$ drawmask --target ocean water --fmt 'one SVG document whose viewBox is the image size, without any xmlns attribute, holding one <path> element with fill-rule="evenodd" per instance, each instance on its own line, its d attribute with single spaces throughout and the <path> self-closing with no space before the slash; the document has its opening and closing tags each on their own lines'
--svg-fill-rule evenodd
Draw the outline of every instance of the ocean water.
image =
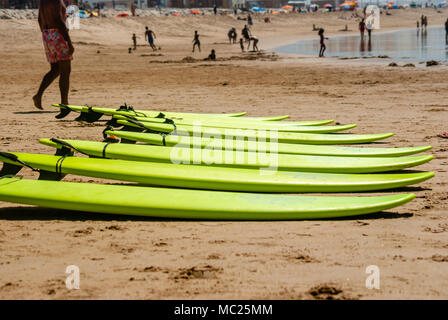
<svg viewBox="0 0 448 320">
<path fill-rule="evenodd" d="M 327 48 L 324 56 L 331 56 L 349 58 L 365 58 L 383 56 L 388 56 L 391 60 L 398 61 L 426 61 L 430 60 L 443 61 L 448 61 L 448 45 L 445 40 L 445 31 L 444 27 L 431 27 L 426 30 L 428 31 L 413 29 L 382 33 L 377 30 L 372 30 L 372 38 L 369 43 L 366 31 L 362 42 L 360 35 L 348 36 L 334 36 L 325 41 Z M 305 40 L 293 44 L 280 47 L 274 50 L 280 53 L 310 55 L 318 56 L 319 48 L 319 38 L 316 31 L 316 40 Z"/>
</svg>

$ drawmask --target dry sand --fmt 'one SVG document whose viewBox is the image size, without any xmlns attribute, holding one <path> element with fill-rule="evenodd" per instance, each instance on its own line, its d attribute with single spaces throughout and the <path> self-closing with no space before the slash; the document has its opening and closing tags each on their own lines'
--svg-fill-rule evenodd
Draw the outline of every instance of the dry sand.
<svg viewBox="0 0 448 320">
<path fill-rule="evenodd" d="M 195 112 L 225 112 L 248 111 L 253 116 L 290 114 L 293 120 L 334 119 L 341 123 L 359 123 L 354 133 L 395 132 L 395 136 L 387 140 L 386 146 L 409 146 L 432 145 L 436 159 L 418 169 L 436 171 L 436 177 L 415 188 L 404 188 L 399 192 L 416 192 L 418 198 L 402 207 L 354 220 L 275 222 L 203 222 L 150 220 L 43 209 L 1 202 L 0 217 L 0 298 L 5 299 L 173 299 L 228 299 L 232 298 L 287 299 L 335 298 L 370 299 L 448 299 L 448 249 L 447 188 L 448 140 L 436 137 L 448 128 L 448 65 L 425 68 L 388 67 L 388 62 L 291 56 L 240 54 L 238 45 L 227 45 L 226 30 L 235 25 L 239 33 L 244 23 L 231 17 L 165 17 L 82 20 L 81 29 L 70 32 L 76 48 L 73 64 L 70 104 L 95 104 L 103 106 L 118 106 L 124 102 L 140 108 Z M 36 112 L 30 101 L 48 67 L 45 58 L 36 20 L 0 20 L 1 66 L 0 109 L 4 119 L 1 129 L 0 142 L 2 151 L 37 152 L 51 154 L 54 150 L 38 144 L 38 138 L 50 137 L 101 140 L 102 125 L 72 122 L 73 115 L 62 121 L 54 119 L 56 111 L 48 105 L 59 102 L 58 85 L 54 83 L 44 96 L 45 112 Z M 269 25 L 256 18 L 253 33 L 260 37 L 260 49 L 268 50 L 274 46 L 316 36 L 311 30 L 313 23 L 326 28 L 328 36 L 339 35 L 346 23 L 356 33 L 357 22 L 344 13 L 274 17 Z M 394 11 L 392 16 L 382 17 L 382 29 L 412 28 L 423 11 L 428 16 L 430 25 L 441 25 L 448 13 L 417 9 L 404 11 Z M 69 291 L 65 286 L 65 267 L 74 264 L 81 269 L 81 289 Z M 365 287 L 367 265 L 378 265 L 381 273 L 381 289 L 372 291 Z M 156 42 L 163 50 L 154 52 L 143 42 L 144 25 L 150 25 L 157 34 Z M 213 47 L 221 61 L 182 63 L 184 57 L 205 58 Z M 194 30 L 200 30 L 203 52 L 191 54 L 191 41 Z M 138 34 L 139 47 L 134 53 L 128 54 L 133 31 Z M 67 181 L 107 182 L 101 180 L 68 176 Z M 24 170 L 24 177 L 35 177 L 31 172 Z"/>
</svg>

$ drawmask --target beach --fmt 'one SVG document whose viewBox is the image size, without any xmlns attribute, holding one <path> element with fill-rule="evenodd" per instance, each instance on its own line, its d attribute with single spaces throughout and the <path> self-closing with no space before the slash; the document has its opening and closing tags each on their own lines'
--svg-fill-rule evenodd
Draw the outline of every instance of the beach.
<svg viewBox="0 0 448 320">
<path fill-rule="evenodd" d="M 229 45 L 226 31 L 235 26 L 240 37 L 244 22 L 232 16 L 175 16 L 82 19 L 80 29 L 70 31 L 75 50 L 71 77 L 70 104 L 116 107 L 126 103 L 139 109 L 215 113 L 247 111 L 250 116 L 290 115 L 291 121 L 334 119 L 337 124 L 358 123 L 351 133 L 395 133 L 393 137 L 370 146 L 387 147 L 433 146 L 429 153 L 436 158 L 416 169 L 436 172 L 435 177 L 417 186 L 382 192 L 367 192 L 359 195 L 373 195 L 414 192 L 417 198 L 404 206 L 354 219 L 270 222 L 182 221 L 82 213 L 33 207 L 0 202 L 0 299 L 448 299 L 448 173 L 448 140 L 436 136 L 448 130 L 448 65 L 446 61 L 431 67 L 416 63 L 414 67 L 392 66 L 384 59 L 345 59 L 273 53 L 276 47 L 305 39 L 318 39 L 317 32 L 312 30 L 313 24 L 325 28 L 326 37 L 358 33 L 356 20 L 345 12 L 272 16 L 272 23 L 264 23 L 261 16 L 255 16 L 252 33 L 260 38 L 260 53 L 241 53 L 239 44 Z M 4 121 L 0 130 L 0 151 L 53 154 L 54 150 L 38 143 L 39 138 L 59 138 L 101 141 L 105 122 L 89 123 L 72 121 L 77 115 L 71 114 L 61 121 L 53 118 L 59 111 L 49 105 L 60 101 L 57 81 L 44 93 L 42 113 L 34 107 L 31 98 L 37 90 L 42 77 L 48 70 L 37 19 L 0 19 L 0 58 L 2 69 L 0 76 L 0 108 Z M 413 28 L 422 13 L 428 16 L 430 26 L 441 26 L 448 18 L 448 9 L 391 10 L 392 16 L 381 15 L 381 32 Z M 67 290 L 65 268 L 70 265 L 79 266 L 81 274 L 80 290 Z M 378 266 L 381 273 L 380 289 L 366 289 L 366 268 L 371 265 Z M 149 25 L 156 35 L 155 44 L 162 49 L 154 52 L 144 40 L 144 28 Z M 94 183 L 118 183 L 113 181 L 68 175 L 63 181 Z M 194 30 L 199 30 L 202 52 L 191 53 Z M 132 33 L 137 33 L 137 50 L 127 53 L 132 46 Z M 204 61 L 212 49 L 216 49 L 217 61 Z M 20 172 L 26 178 L 38 178 L 30 169 Z M 342 32 L 346 24 L 350 31 Z"/>
</svg>

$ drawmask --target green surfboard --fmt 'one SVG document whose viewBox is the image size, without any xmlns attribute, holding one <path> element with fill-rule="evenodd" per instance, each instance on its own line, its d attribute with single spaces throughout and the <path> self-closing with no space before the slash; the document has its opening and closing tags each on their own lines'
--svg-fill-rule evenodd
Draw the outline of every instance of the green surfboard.
<svg viewBox="0 0 448 320">
<path fill-rule="evenodd" d="M 268 170 L 318 172 L 341 173 L 368 173 L 394 171 L 421 165 L 433 159 L 432 155 L 415 156 L 411 157 L 381 158 L 372 157 L 366 158 L 314 156 L 268 153 L 233 151 L 187 148 L 169 148 L 157 146 L 121 144 L 115 143 L 108 144 L 100 142 L 73 140 L 62 140 L 77 150 L 91 156 L 126 160 L 160 162 L 180 164 L 211 165 L 209 166 L 255 169 L 264 168 Z M 62 147 L 61 143 L 56 143 L 47 139 L 41 139 L 40 143 L 54 147 Z"/>
<path fill-rule="evenodd" d="M 353 134 L 333 133 L 329 134 L 307 133 L 297 133 L 257 130 L 228 129 L 210 128 L 201 128 L 201 130 L 193 131 L 194 136 L 204 136 L 207 138 L 213 137 L 215 139 L 224 139 L 228 140 L 237 139 L 243 140 L 244 139 L 258 141 L 276 139 L 279 143 L 302 144 L 309 144 L 332 145 L 337 144 L 341 145 L 346 144 L 357 144 L 373 142 L 391 137 L 394 133 L 374 134 Z M 137 132 L 121 131 L 126 133 L 129 137 L 133 136 L 130 140 L 145 142 L 146 133 L 142 132 Z M 157 126 L 149 125 L 145 125 L 146 128 L 155 132 L 159 132 Z M 178 135 L 188 136 L 191 134 L 182 130 L 177 130 L 175 134 Z"/>
<path fill-rule="evenodd" d="M 118 131 L 108 130 L 104 132 L 111 137 L 123 138 L 127 140 L 144 142 L 149 144 L 170 147 L 174 146 L 181 147 L 196 147 L 203 148 L 207 147 L 211 148 L 223 146 L 228 150 L 251 151 L 256 151 L 267 152 L 273 148 L 269 142 L 265 143 L 252 143 L 246 140 L 242 141 L 231 140 L 231 142 L 220 139 L 215 139 L 212 137 L 201 137 L 201 139 L 194 139 L 190 136 L 167 135 L 163 137 L 159 134 L 147 133 L 143 134 L 138 132 Z M 399 148 L 354 147 L 348 147 L 304 144 L 276 143 L 277 153 L 310 155 L 333 156 L 360 157 L 393 157 L 409 155 L 420 153 L 431 149 L 431 146 Z"/>
<path fill-rule="evenodd" d="M 33 168 L 43 170 L 41 178 L 46 179 L 49 175 L 44 172 L 59 173 L 48 178 L 58 180 L 65 174 L 72 174 L 84 176 L 133 182 L 149 185 L 197 189 L 232 191 L 277 193 L 320 192 L 350 192 L 378 190 L 402 187 L 422 182 L 434 176 L 432 172 L 382 174 L 342 174 L 274 171 L 262 174 L 258 170 L 204 166 L 178 165 L 173 164 L 102 159 L 56 156 L 13 152 L 8 154 L 0 153 L 0 161 L 18 166 L 28 165 Z M 8 155 L 16 156 L 17 160 L 11 159 Z M 11 173 L 17 174 L 17 170 Z M 0 176 L 8 173 L 4 172 Z"/>
<path fill-rule="evenodd" d="M 87 113 L 90 111 L 98 114 L 111 116 L 116 115 L 125 115 L 149 117 L 161 117 L 179 119 L 187 118 L 224 119 L 236 119 L 248 113 L 246 112 L 220 114 L 218 113 L 211 114 L 201 113 L 190 113 L 174 112 L 164 111 L 142 110 L 118 110 L 110 108 L 65 105 L 61 104 L 53 104 L 52 106 L 61 108 L 62 109 L 69 109 L 72 111 Z M 244 120 L 273 121 L 277 121 L 285 119 L 289 117 L 287 114 L 282 116 L 258 117 L 245 117 Z"/>
<path fill-rule="evenodd" d="M 275 130 L 282 134 L 283 132 L 288 133 L 330 133 L 343 131 L 351 129 L 357 126 L 356 124 L 329 126 L 291 126 L 269 125 L 254 125 L 249 123 L 244 125 L 238 124 L 220 124 L 216 122 L 212 122 L 200 120 L 192 121 L 188 121 L 189 124 L 182 124 L 177 121 L 171 124 L 160 121 L 136 121 L 131 119 L 132 123 L 127 120 L 117 120 L 117 123 L 126 126 L 141 127 L 145 127 L 149 129 L 167 133 L 171 133 L 174 129 L 190 133 L 204 130 L 205 133 L 217 129 L 223 131 L 227 131 L 226 129 L 258 130 Z"/>
<path fill-rule="evenodd" d="M 0 201 L 33 205 L 49 208 L 74 210 L 101 213 L 134 215 L 139 216 L 188 219 L 239 220 L 286 220 L 330 218 L 351 216 L 372 213 L 400 206 L 415 198 L 415 194 L 403 194 L 380 196 L 346 197 L 277 195 L 195 190 L 94 184 L 32 180 L 22 180 L 14 178 L 1 178 L 0 183 Z"/>
</svg>

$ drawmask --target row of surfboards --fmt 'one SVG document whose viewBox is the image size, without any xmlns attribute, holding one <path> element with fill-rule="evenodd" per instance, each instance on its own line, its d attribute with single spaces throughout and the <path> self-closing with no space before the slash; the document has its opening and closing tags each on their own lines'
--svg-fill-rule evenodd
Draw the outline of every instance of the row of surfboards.
<svg viewBox="0 0 448 320">
<path fill-rule="evenodd" d="M 390 137 L 392 133 L 363 135 L 340 133 L 357 125 L 329 125 L 333 120 L 313 121 L 281 121 L 288 116 L 266 117 L 246 117 L 245 113 L 223 114 L 196 114 L 135 110 L 131 107 L 125 106 L 116 109 L 82 106 L 55 105 L 65 117 L 72 111 L 80 113 L 78 120 L 93 122 L 110 115 L 107 128 L 103 132 L 105 142 L 59 139 L 41 139 L 40 143 L 56 149 L 56 155 L 35 154 L 18 152 L 0 152 L 0 159 L 4 164 L 0 176 L 0 200 L 60 209 L 173 218 L 204 219 L 267 220 L 330 218 L 372 213 L 399 206 L 413 199 L 415 194 L 392 194 L 380 196 L 316 196 L 286 195 L 277 193 L 332 192 L 355 192 L 394 189 L 424 182 L 434 176 L 433 172 L 399 171 L 423 164 L 433 159 L 433 155 L 416 155 L 430 149 L 430 146 L 397 148 L 334 146 L 374 142 Z M 60 182 L 68 174 L 130 182 L 136 185 L 121 185 Z M 19 179 L 16 175 L 24 166 L 39 172 L 39 180 Z M 89 157 L 74 157 L 75 152 Z"/>
</svg>

